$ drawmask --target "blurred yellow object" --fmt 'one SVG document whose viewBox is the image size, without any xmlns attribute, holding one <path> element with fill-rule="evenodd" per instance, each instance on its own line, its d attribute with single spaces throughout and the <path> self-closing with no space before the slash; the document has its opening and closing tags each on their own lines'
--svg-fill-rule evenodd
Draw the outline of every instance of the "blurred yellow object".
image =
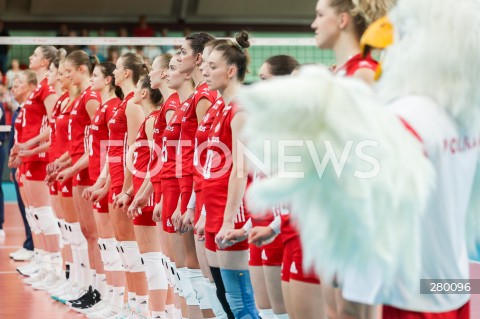
<svg viewBox="0 0 480 319">
<path fill-rule="evenodd" d="M 386 15 L 371 24 L 364 33 L 360 41 L 360 45 L 361 51 L 364 56 L 368 54 L 371 48 L 379 49 L 383 49 L 387 47 L 393 43 L 393 26 Z"/>
</svg>

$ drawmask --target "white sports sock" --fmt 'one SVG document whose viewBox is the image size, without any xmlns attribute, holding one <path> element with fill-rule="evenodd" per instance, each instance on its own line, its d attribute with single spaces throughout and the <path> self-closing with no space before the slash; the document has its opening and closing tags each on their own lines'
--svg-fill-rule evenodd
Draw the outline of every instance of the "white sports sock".
<svg viewBox="0 0 480 319">
<path fill-rule="evenodd" d="M 109 304 L 111 304 L 111 300 L 113 293 L 113 286 L 111 285 L 106 284 L 105 287 L 105 293 L 101 295 L 101 299 L 106 301 Z"/>
<path fill-rule="evenodd" d="M 96 274 L 95 280 L 95 287 L 102 297 L 106 294 L 107 289 L 106 276 L 105 274 Z"/>
<path fill-rule="evenodd" d="M 175 317 L 175 306 L 172 304 L 168 305 L 165 306 L 166 319 L 174 319 Z"/>
<path fill-rule="evenodd" d="M 154 319 L 166 319 L 166 313 L 165 311 L 155 312 L 157 311 L 152 311 L 151 314 L 151 318 Z"/>
<path fill-rule="evenodd" d="M 144 296 L 142 296 L 136 295 L 135 300 L 136 298 L 136 306 L 139 313 L 144 315 L 148 313 L 148 295 Z"/>
<path fill-rule="evenodd" d="M 135 309 L 136 305 L 136 293 L 134 292 L 128 292 L 128 301 L 127 301 L 129 308 L 134 309 Z"/>
<path fill-rule="evenodd" d="M 123 287 L 113 287 L 113 290 L 111 300 L 111 305 L 116 308 L 119 309 L 123 308 L 124 304 L 124 294 L 125 288 Z"/>
<path fill-rule="evenodd" d="M 289 319 L 289 318 L 288 314 L 276 314 L 276 318 L 281 319 Z"/>
</svg>

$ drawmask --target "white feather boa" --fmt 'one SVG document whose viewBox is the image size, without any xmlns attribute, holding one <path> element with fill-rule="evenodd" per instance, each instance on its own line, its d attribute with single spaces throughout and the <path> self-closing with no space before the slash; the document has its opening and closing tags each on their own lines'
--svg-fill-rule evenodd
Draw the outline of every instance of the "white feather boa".
<svg viewBox="0 0 480 319">
<path fill-rule="evenodd" d="M 469 255 L 470 259 L 475 261 L 480 262 L 480 162 L 478 162 L 472 190 L 471 195 L 469 206 L 467 212 L 467 225 L 466 223 L 467 230 L 466 232 Z"/>
<path fill-rule="evenodd" d="M 247 195 L 249 207 L 256 212 L 266 211 L 272 205 L 286 203 L 290 205 L 293 217 L 298 220 L 306 265 L 314 265 L 317 272 L 326 280 L 332 279 L 334 275 L 341 279 L 350 266 L 360 271 L 373 263 L 386 271 L 381 275 L 386 288 L 396 275 L 401 275 L 415 283 L 418 279 L 419 261 L 416 228 L 417 218 L 424 206 L 433 180 L 433 168 L 423 152 L 421 145 L 403 126 L 399 120 L 379 103 L 368 86 L 357 80 L 332 76 L 328 70 L 319 66 L 311 66 L 302 69 L 297 76 L 273 79 L 244 89 L 240 99 L 250 115 L 244 130 L 244 136 L 248 146 L 260 159 L 264 155 L 264 141 L 272 141 L 273 150 L 270 163 L 272 167 L 271 178 L 262 180 L 252 186 Z M 305 178 L 287 178 L 282 172 L 278 161 L 283 159 L 276 146 L 286 140 L 298 140 L 304 147 L 292 147 L 285 153 L 290 156 L 300 156 L 301 161 L 287 165 L 290 172 L 302 172 Z M 330 162 L 321 175 L 316 171 L 330 146 L 338 157 L 344 152 L 345 164 L 339 175 Z M 361 178 L 364 173 L 372 170 L 372 157 L 381 165 L 377 175 L 371 178 Z M 356 147 L 366 141 L 377 143 L 377 147 L 368 147 L 363 150 L 369 159 L 358 154 Z M 352 147 L 348 155 L 345 147 L 346 143 L 351 143 Z M 310 154 L 316 152 L 318 159 Z"/>
</svg>

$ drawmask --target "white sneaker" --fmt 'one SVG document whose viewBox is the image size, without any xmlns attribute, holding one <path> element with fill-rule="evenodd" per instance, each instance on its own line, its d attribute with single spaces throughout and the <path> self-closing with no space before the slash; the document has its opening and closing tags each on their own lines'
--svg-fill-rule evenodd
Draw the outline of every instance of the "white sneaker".
<svg viewBox="0 0 480 319">
<path fill-rule="evenodd" d="M 21 253 L 14 255 L 13 260 L 16 261 L 30 261 L 33 257 L 34 256 L 34 252 L 29 250 L 26 250 Z"/>
<path fill-rule="evenodd" d="M 135 315 L 133 311 L 127 307 L 125 307 L 117 314 L 113 317 L 111 318 L 114 319 L 130 319 Z"/>
<path fill-rule="evenodd" d="M 19 249 L 9 254 L 9 257 L 12 258 L 17 254 L 18 254 L 26 250 L 26 249 L 22 247 L 22 248 Z"/>
<path fill-rule="evenodd" d="M 109 306 L 109 303 L 105 300 L 101 300 L 93 306 L 89 308 L 81 309 L 76 308 L 75 310 L 78 312 L 85 314 L 87 314 L 101 311 Z"/>
<path fill-rule="evenodd" d="M 50 295 L 52 295 L 56 292 L 64 288 L 68 283 L 65 277 L 61 277 L 55 284 L 55 285 L 51 287 L 47 290 Z"/>
<path fill-rule="evenodd" d="M 33 283 L 32 286 L 35 290 L 46 290 L 54 286 L 59 282 L 57 281 L 61 281 L 61 278 L 59 277 L 54 273 L 50 272 L 51 273 L 48 273 L 42 281 Z"/>
<path fill-rule="evenodd" d="M 92 319 L 104 319 L 111 318 L 115 316 L 122 311 L 122 309 L 118 309 L 110 305 L 107 306 L 107 307 L 102 310 L 95 312 L 87 314 L 87 318 Z"/>
<path fill-rule="evenodd" d="M 30 285 L 35 284 L 33 283 L 39 282 L 43 280 L 47 274 L 45 271 L 41 270 L 38 271 L 38 272 L 34 274 L 27 278 L 24 278 L 23 281 L 25 284 Z"/>
</svg>

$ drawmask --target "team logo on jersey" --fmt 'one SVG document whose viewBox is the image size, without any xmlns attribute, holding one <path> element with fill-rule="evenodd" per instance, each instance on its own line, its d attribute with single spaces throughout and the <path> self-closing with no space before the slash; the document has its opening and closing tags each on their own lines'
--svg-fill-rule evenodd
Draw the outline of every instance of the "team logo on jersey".
<svg viewBox="0 0 480 319">
<path fill-rule="evenodd" d="M 214 132 L 217 133 L 219 132 L 217 131 L 219 131 L 221 126 L 219 122 L 215 128 Z"/>
<path fill-rule="evenodd" d="M 266 252 L 263 248 L 261 255 L 262 260 L 263 260 L 267 261 L 268 259 L 267 254 L 266 256 Z"/>
<path fill-rule="evenodd" d="M 97 208 L 101 208 L 101 206 L 99 202 L 97 202 L 96 205 Z"/>
<path fill-rule="evenodd" d="M 67 186 L 64 186 L 62 190 L 63 193 L 69 193 L 69 188 L 68 190 Z"/>
<path fill-rule="evenodd" d="M 167 219 L 167 224 L 166 222 L 167 226 L 168 227 L 172 227 L 173 226 L 170 220 L 171 219 Z"/>
<path fill-rule="evenodd" d="M 29 170 L 26 172 L 26 176 L 28 177 L 32 177 L 33 176 Z"/>
<path fill-rule="evenodd" d="M 295 262 L 292 262 L 290 269 L 290 273 L 297 274 L 298 274 L 298 270 L 297 270 Z"/>
</svg>

